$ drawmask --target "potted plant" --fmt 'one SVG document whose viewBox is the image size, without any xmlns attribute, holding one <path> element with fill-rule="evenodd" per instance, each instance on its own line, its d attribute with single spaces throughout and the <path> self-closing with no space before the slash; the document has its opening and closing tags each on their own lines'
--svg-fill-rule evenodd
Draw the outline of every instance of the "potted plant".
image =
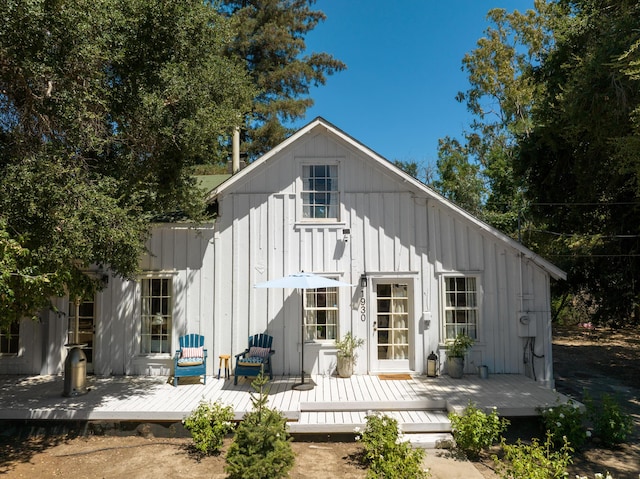
<svg viewBox="0 0 640 479">
<path fill-rule="evenodd" d="M 474 344 L 474 340 L 466 334 L 461 332 L 457 336 L 452 342 L 447 345 L 447 370 L 450 377 L 455 378 L 462 378 L 464 369 L 464 357 L 466 353 Z"/>
<path fill-rule="evenodd" d="M 337 372 L 340 377 L 348 378 L 352 375 L 357 357 L 356 350 L 364 344 L 364 339 L 353 336 L 351 332 L 347 332 L 341 340 L 336 340 L 336 348 L 338 349 L 337 356 Z"/>
</svg>

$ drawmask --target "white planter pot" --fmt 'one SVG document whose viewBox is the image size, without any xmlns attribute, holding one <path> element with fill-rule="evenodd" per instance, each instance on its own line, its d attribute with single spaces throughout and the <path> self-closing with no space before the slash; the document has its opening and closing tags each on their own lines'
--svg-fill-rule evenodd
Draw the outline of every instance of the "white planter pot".
<svg viewBox="0 0 640 479">
<path fill-rule="evenodd" d="M 347 357 L 342 357 L 338 356 L 337 361 L 337 372 L 339 376 L 345 378 L 349 378 L 353 374 L 354 366 L 355 362 L 353 358 Z"/>
</svg>

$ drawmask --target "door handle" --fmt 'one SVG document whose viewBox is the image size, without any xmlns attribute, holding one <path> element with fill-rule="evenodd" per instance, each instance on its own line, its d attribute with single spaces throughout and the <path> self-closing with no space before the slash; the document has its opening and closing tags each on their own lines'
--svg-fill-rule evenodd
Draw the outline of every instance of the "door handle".
<svg viewBox="0 0 640 479">
<path fill-rule="evenodd" d="M 373 331 L 377 331 L 377 321 L 374 321 L 373 324 Z"/>
</svg>

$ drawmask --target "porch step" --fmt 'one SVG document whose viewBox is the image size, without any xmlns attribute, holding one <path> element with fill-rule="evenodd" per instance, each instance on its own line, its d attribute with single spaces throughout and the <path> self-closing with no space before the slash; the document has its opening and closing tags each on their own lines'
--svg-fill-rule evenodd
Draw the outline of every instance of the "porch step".
<svg viewBox="0 0 640 479">
<path fill-rule="evenodd" d="M 404 435 L 405 440 L 408 440 L 413 448 L 430 449 L 449 449 L 453 447 L 453 436 L 449 433 L 413 433 Z"/>
<path fill-rule="evenodd" d="M 355 434 L 357 428 L 361 431 L 366 427 L 366 416 L 375 411 L 380 411 L 396 419 L 404 433 L 449 433 L 452 429 L 445 410 L 436 410 L 412 409 L 407 406 L 403 408 L 368 408 L 364 410 L 357 410 L 352 403 L 345 403 L 345 410 L 341 410 L 340 405 L 336 404 L 329 410 L 318 410 L 318 407 L 309 405 L 306 410 L 301 410 L 298 421 L 289 423 L 290 432 L 295 433 L 317 433 L 336 434 L 340 433 Z"/>
<path fill-rule="evenodd" d="M 301 412 L 340 411 L 403 411 L 420 410 L 427 411 L 431 410 L 436 411 L 443 411 L 447 409 L 447 404 L 444 399 L 436 398 L 434 399 L 400 400 L 388 401 L 342 401 L 320 402 L 307 402 L 301 401 L 299 407 Z"/>
</svg>

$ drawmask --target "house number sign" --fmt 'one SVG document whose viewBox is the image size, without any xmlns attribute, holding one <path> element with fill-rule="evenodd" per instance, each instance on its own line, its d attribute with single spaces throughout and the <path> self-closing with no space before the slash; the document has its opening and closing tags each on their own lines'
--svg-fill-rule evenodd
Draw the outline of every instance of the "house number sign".
<svg viewBox="0 0 640 479">
<path fill-rule="evenodd" d="M 366 321 L 366 300 L 364 296 L 363 295 L 360 299 L 360 302 L 359 309 L 361 316 L 361 321 L 364 322 Z"/>
</svg>

